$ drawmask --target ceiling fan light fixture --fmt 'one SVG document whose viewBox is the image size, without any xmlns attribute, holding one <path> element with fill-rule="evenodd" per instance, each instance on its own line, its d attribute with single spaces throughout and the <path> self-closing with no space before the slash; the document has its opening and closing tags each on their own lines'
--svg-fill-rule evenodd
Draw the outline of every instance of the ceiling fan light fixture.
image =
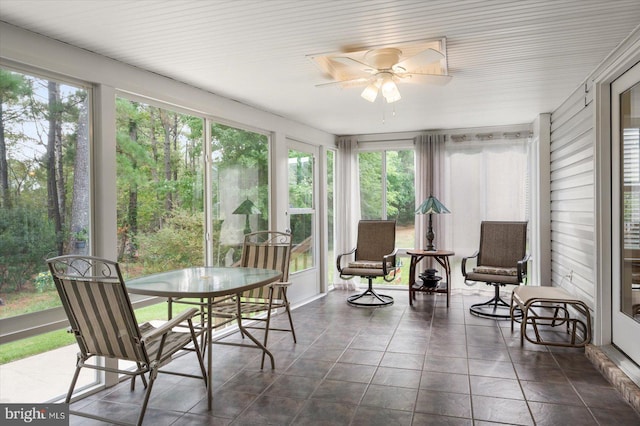
<svg viewBox="0 0 640 426">
<path fill-rule="evenodd" d="M 361 96 L 363 98 L 368 101 L 373 103 L 376 99 L 379 91 L 378 87 L 375 83 L 371 83 L 362 91 Z"/>
<path fill-rule="evenodd" d="M 382 93 L 387 103 L 392 103 L 397 101 L 401 99 L 400 93 L 396 84 L 393 80 L 392 76 L 385 76 L 382 83 L 381 87 Z"/>
<path fill-rule="evenodd" d="M 331 54 L 309 55 L 322 69 L 326 73 L 336 81 L 316 85 L 320 87 L 338 85 L 343 88 L 360 87 L 365 87 L 361 94 L 362 98 L 372 103 L 376 102 L 379 92 L 386 103 L 393 103 L 399 101 L 401 97 L 397 84 L 410 81 L 418 83 L 437 84 L 442 85 L 448 83 L 451 79 L 447 66 L 446 37 L 400 43 L 392 47 L 381 46 L 347 52 L 343 51 Z"/>
</svg>

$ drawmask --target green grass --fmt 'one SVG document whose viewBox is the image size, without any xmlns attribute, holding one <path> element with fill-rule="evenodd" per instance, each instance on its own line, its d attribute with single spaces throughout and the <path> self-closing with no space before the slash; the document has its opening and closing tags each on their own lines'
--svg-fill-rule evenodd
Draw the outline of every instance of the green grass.
<svg viewBox="0 0 640 426">
<path fill-rule="evenodd" d="M 61 347 L 69 345 L 75 342 L 74 336 L 64 330 L 53 331 L 17 341 L 6 343 L 0 346 L 0 365 L 31 356 L 42 353 Z"/>
<path fill-rule="evenodd" d="M 0 345 L 0 365 L 42 353 L 75 343 L 74 335 L 67 333 L 66 328 L 45 333 L 39 335 Z M 142 308 L 136 310 L 136 319 L 140 323 L 152 320 L 163 320 L 167 318 L 167 304 L 164 302 Z M 179 303 L 174 306 L 174 313 L 178 313 L 190 307 Z"/>
<path fill-rule="evenodd" d="M 51 290 L 40 293 L 25 291 L 20 292 L 4 293 L 2 296 L 4 303 L 0 308 L 0 318 L 6 318 L 29 313 L 36 312 L 55 307 L 60 306 L 60 299 L 56 290 Z"/>
</svg>

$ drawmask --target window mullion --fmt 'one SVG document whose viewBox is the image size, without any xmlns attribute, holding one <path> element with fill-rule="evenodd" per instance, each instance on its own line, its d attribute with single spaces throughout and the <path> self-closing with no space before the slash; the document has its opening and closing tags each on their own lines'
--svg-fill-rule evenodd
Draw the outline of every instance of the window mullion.
<svg viewBox="0 0 640 426">
<path fill-rule="evenodd" d="M 387 158 L 386 160 L 387 155 L 387 151 L 382 151 L 381 172 L 381 187 L 382 191 L 381 198 L 382 203 L 381 210 L 381 219 L 387 219 Z"/>
</svg>

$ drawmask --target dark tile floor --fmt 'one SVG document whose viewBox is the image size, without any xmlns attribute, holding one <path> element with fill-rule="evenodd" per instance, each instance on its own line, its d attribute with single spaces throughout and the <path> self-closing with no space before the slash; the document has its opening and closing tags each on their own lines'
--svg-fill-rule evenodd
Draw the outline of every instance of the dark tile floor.
<svg viewBox="0 0 640 426">
<path fill-rule="evenodd" d="M 451 306 L 446 308 L 444 295 L 419 294 L 414 307 L 409 307 L 407 292 L 388 291 L 396 300 L 394 305 L 377 309 L 355 308 L 344 303 L 348 292 L 334 291 L 327 296 L 293 311 L 299 343 L 293 344 L 289 334 L 274 333 L 270 346 L 276 358 L 276 368 L 260 370 L 258 350 L 214 345 L 214 410 L 207 412 L 204 385 L 197 380 L 161 375 L 155 385 L 145 420 L 149 425 L 257 425 L 276 424 L 307 425 L 477 425 L 502 424 L 527 425 L 640 425 L 640 415 L 629 406 L 585 357 L 583 350 L 554 349 L 528 343 L 521 347 L 518 332 L 511 332 L 509 322 L 477 318 L 468 313 L 468 305 L 487 299 L 490 295 L 460 293 L 452 295 Z M 134 420 L 142 394 L 142 386 L 131 393 L 127 382 L 73 404 L 74 408 L 113 416 L 126 421 Z M 197 371 L 194 355 L 186 355 L 170 364 L 183 370 Z M 72 416 L 71 425 L 98 423 Z"/>
</svg>

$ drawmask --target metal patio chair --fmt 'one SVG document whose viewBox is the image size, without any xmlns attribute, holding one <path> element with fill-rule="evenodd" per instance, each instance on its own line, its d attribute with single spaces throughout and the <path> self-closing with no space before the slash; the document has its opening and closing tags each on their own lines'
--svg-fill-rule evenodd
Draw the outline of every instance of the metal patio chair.
<svg viewBox="0 0 640 426">
<path fill-rule="evenodd" d="M 81 368 L 88 368 L 131 376 L 131 390 L 135 390 L 135 380 L 139 375 L 146 389 L 136 425 L 142 424 L 153 385 L 159 372 L 187 377 L 203 379 L 206 387 L 206 371 L 191 318 L 199 312 L 195 308 L 187 310 L 159 327 L 155 327 L 149 323 L 138 325 L 118 263 L 97 257 L 69 255 L 50 258 L 47 262 L 57 290 L 70 323 L 69 332 L 73 333 L 79 347 L 76 369 L 64 403 L 70 403 Z M 171 362 L 173 355 L 182 350 L 195 351 L 200 366 L 201 376 L 168 371 L 159 368 Z M 130 370 L 106 367 L 86 362 L 95 356 L 134 362 L 137 368 Z M 116 424 L 129 424 L 74 410 L 72 414 Z M 179 325 L 183 331 L 174 331 Z M 148 382 L 145 376 L 148 372 Z"/>
<path fill-rule="evenodd" d="M 395 242 L 396 224 L 395 220 L 361 220 L 358 225 L 358 234 L 356 248 L 347 253 L 341 254 L 337 257 L 337 268 L 342 279 L 349 279 L 355 276 L 365 277 L 368 281 L 368 288 L 364 292 L 347 297 L 347 301 L 350 305 L 365 307 L 377 307 L 391 305 L 394 301 L 391 296 L 377 293 L 373 288 L 372 280 L 377 277 L 381 277 L 388 282 L 393 281 L 396 276 L 396 253 Z"/>
<path fill-rule="evenodd" d="M 259 329 L 264 331 L 263 343 L 266 348 L 270 331 L 283 331 L 291 333 L 293 341 L 297 342 L 287 291 L 291 284 L 288 280 L 292 243 L 292 234 L 275 231 L 258 231 L 245 235 L 241 260 L 237 266 L 264 269 L 273 269 L 282 273 L 282 277 L 279 281 L 242 293 L 239 298 L 235 295 L 213 303 L 213 316 L 234 319 L 243 322 L 244 328 Z M 271 321 L 273 313 L 280 310 L 287 314 L 289 328 L 274 327 Z M 261 367 L 264 366 L 265 353 L 263 351 Z M 224 340 L 216 343 L 225 344 Z"/>
<path fill-rule="evenodd" d="M 526 254 L 527 222 L 483 221 L 481 225 L 479 250 L 471 256 L 463 258 L 461 266 L 465 282 L 483 282 L 494 287 L 495 293 L 493 298 L 485 302 L 472 305 L 469 310 L 474 315 L 488 318 L 501 319 L 511 319 L 510 305 L 500 297 L 500 287 L 507 285 L 521 285 L 527 278 L 527 263 L 530 256 Z M 467 261 L 476 258 L 476 265 L 471 271 L 467 271 Z M 519 309 L 517 314 L 521 316 Z"/>
</svg>

